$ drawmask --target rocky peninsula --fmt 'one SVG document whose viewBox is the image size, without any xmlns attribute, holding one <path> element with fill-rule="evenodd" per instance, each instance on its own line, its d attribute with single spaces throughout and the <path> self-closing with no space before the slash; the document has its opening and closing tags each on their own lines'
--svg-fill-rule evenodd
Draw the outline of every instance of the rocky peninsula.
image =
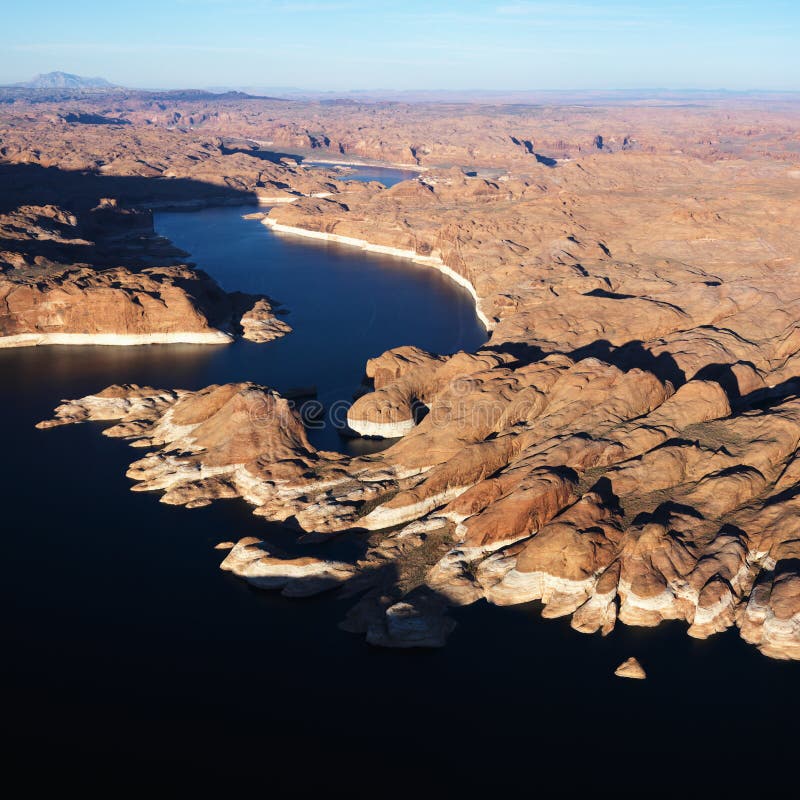
<svg viewBox="0 0 800 800">
<path fill-rule="evenodd" d="M 500 117 L 484 114 L 471 131 L 482 152 L 469 158 L 458 133 L 449 152 L 432 127 L 430 143 L 420 139 L 431 108 L 418 109 L 391 135 L 405 144 L 351 147 L 342 135 L 340 154 L 424 154 L 425 173 L 391 188 L 315 175 L 287 159 L 260 169 L 259 149 L 234 152 L 222 147 L 199 163 L 224 165 L 225 179 L 206 182 L 217 190 L 243 175 L 238 192 L 286 192 L 293 200 L 273 207 L 264 221 L 273 230 L 405 257 L 448 274 L 471 291 L 491 338 L 479 351 L 445 356 L 403 346 L 378 355 L 364 367 L 368 390 L 351 405 L 347 421 L 355 434 L 399 438 L 388 450 L 358 458 L 314 449 L 292 405 L 268 387 L 241 382 L 188 392 L 170 387 L 117 386 L 62 404 L 43 427 L 92 419 L 114 422 L 106 433 L 152 449 L 127 472 L 136 490 L 160 492 L 165 503 L 195 507 L 228 497 L 243 497 L 261 517 L 293 527 L 309 549 L 298 559 L 250 536 L 231 548 L 222 566 L 254 584 L 297 596 L 331 589 L 361 596 L 344 625 L 377 645 L 440 646 L 454 627 L 446 608 L 483 600 L 503 606 L 540 600 L 546 617 L 568 617 L 578 632 L 608 634 L 619 624 L 649 626 L 680 619 L 690 636 L 704 638 L 733 627 L 767 657 L 800 659 L 800 555 L 797 532 L 800 407 L 798 398 L 800 203 L 796 108 L 786 107 L 761 119 L 758 136 L 740 124 L 753 110 L 593 110 L 592 128 L 615 131 L 569 144 L 588 124 L 581 110 L 546 119 L 544 139 L 509 128 L 492 148 Z M 334 132 L 353 109 L 291 108 L 280 111 Z M 231 107 L 228 118 L 201 119 L 196 127 L 242 135 L 245 111 Z M 687 128 L 705 129 L 719 122 L 716 144 L 697 142 Z M 174 176 L 196 181 L 202 169 L 175 158 Z M 336 544 L 348 538 L 363 544 L 357 557 L 339 555 Z M 274 125 L 250 139 L 290 142 Z M 164 116 L 158 112 L 150 134 L 166 138 Z M 336 139 L 327 133 L 310 145 L 328 152 Z M 381 121 L 372 120 L 361 135 L 380 137 Z M 144 109 L 128 111 L 134 130 Z M 447 151 L 465 167 L 448 166 Z"/>
</svg>

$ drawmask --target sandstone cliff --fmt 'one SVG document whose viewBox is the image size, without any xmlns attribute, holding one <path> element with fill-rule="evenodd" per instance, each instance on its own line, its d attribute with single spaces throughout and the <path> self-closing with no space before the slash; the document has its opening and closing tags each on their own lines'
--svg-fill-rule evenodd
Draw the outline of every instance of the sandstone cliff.
<svg viewBox="0 0 800 800">
<path fill-rule="evenodd" d="M 792 134 L 777 134 L 783 121 L 769 123 L 763 135 L 782 150 L 775 158 L 759 154 L 746 130 L 738 130 L 731 152 L 687 141 L 685 123 L 667 113 L 673 130 L 650 148 L 620 146 L 619 136 L 594 128 L 584 151 L 551 165 L 530 155 L 520 132 L 485 159 L 504 166 L 494 174 L 468 175 L 456 168 L 427 170 L 420 178 L 393 187 L 337 185 L 274 208 L 265 222 L 281 235 L 309 235 L 399 254 L 445 272 L 471 290 L 492 337 L 480 351 L 445 357 L 405 347 L 377 356 L 366 367 L 371 390 L 353 404 L 347 420 L 355 433 L 403 438 L 376 456 L 353 458 L 314 450 L 286 402 L 267 388 L 239 384 L 196 392 L 119 387 L 61 405 L 49 425 L 92 419 L 117 420 L 107 432 L 156 449 L 130 467 L 136 490 L 160 491 L 166 503 L 196 505 L 240 495 L 265 518 L 293 525 L 314 550 L 297 560 L 250 539 L 237 544 L 223 565 L 246 579 L 296 595 L 330 588 L 365 593 L 345 624 L 378 645 L 441 645 L 452 627 L 445 608 L 484 599 L 499 606 L 541 600 L 546 617 L 568 616 L 577 631 L 609 633 L 619 624 L 649 626 L 680 619 L 691 636 L 706 637 L 733 627 L 767 656 L 800 659 L 800 575 L 797 542 L 799 414 L 798 407 L 800 200 Z M 366 543 L 358 558 L 342 559 L 328 549 L 336 535 L 356 530 Z M 680 140 L 688 145 L 682 154 L 666 146 Z M 566 135 L 564 122 L 542 124 Z M 410 144 L 421 162 L 427 146 Z"/>
</svg>

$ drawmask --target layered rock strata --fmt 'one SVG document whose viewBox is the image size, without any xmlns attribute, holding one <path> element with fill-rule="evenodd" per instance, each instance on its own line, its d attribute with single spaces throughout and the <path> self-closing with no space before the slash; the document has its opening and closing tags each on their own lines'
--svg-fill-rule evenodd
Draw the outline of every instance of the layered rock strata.
<svg viewBox="0 0 800 800">
<path fill-rule="evenodd" d="M 399 443 L 374 457 L 350 458 L 310 447 L 297 414 L 271 390 L 246 384 L 212 387 L 197 393 L 118 387 L 61 406 L 45 427 L 90 419 L 117 421 L 106 433 L 156 448 L 128 470 L 136 490 L 161 491 L 163 502 L 197 507 L 222 497 L 242 496 L 265 518 L 298 526 L 316 541 L 353 528 L 377 531 L 362 560 L 343 564 L 319 552 L 308 559 L 290 560 L 251 550 L 257 543 L 246 541 L 225 565 L 242 575 L 301 592 L 299 581 L 315 579 L 308 591 L 359 581 L 367 587 L 377 565 L 391 562 L 400 573 L 424 553 L 415 578 L 398 595 L 381 585 L 380 594 L 405 605 L 401 619 L 408 620 L 416 597 L 440 619 L 443 605 L 469 603 L 483 597 L 500 606 L 541 600 L 545 617 L 571 615 L 573 628 L 608 633 L 618 622 L 650 626 L 669 619 L 685 620 L 690 635 L 705 637 L 734 625 L 767 655 L 786 658 L 800 657 L 800 579 L 794 549 L 796 451 L 800 440 L 800 406 L 795 396 L 733 412 L 719 383 L 695 379 L 676 389 L 641 370 L 625 371 L 593 358 L 576 361 L 553 357 L 527 367 L 499 364 L 469 376 L 474 385 L 465 394 L 456 376 L 430 397 L 431 413 Z M 428 612 L 417 611 L 413 631 L 426 629 Z M 405 637 L 395 624 L 394 637 Z"/>
<path fill-rule="evenodd" d="M 55 205 L 19 205 L 0 216 L 0 348 L 48 344 L 128 345 L 162 343 L 223 344 L 238 334 L 257 342 L 271 341 L 292 329 L 275 315 L 272 303 L 267 298 L 224 292 L 208 275 L 181 262 L 182 253 L 153 233 L 151 213 L 122 208 L 116 201 L 105 198 L 98 206 L 70 211 Z"/>
<path fill-rule="evenodd" d="M 425 266 L 443 268 L 471 290 L 492 337 L 478 352 L 442 356 L 404 347 L 376 357 L 366 367 L 371 390 L 354 403 L 347 417 L 352 431 L 402 439 L 377 455 L 355 458 L 314 450 L 287 402 L 266 388 L 241 383 L 191 392 L 120 387 L 62 405 L 49 425 L 95 418 L 117 422 L 106 432 L 154 448 L 128 471 L 136 489 L 161 492 L 163 502 L 192 506 L 242 496 L 263 518 L 295 527 L 310 549 L 301 558 L 278 553 L 269 541 L 241 541 L 227 557 L 225 568 L 293 594 L 329 589 L 363 595 L 344 625 L 379 645 L 418 646 L 440 645 L 453 627 L 445 609 L 483 599 L 500 606 L 539 601 L 546 617 L 568 616 L 576 631 L 610 633 L 617 624 L 648 626 L 679 619 L 691 636 L 707 637 L 731 628 L 771 658 L 800 658 L 800 553 L 798 549 L 800 302 L 800 198 L 792 134 L 769 138 L 783 149 L 779 158 L 760 155 L 748 144 L 723 153 L 695 142 L 686 151 L 617 147 L 607 135 L 573 161 L 505 160 L 495 175 L 466 175 L 461 169 L 433 169 L 387 190 L 375 184 L 332 187 L 327 197 L 305 195 L 271 210 L 265 222 L 274 230 L 412 258 Z M 341 556 L 335 544 L 350 536 L 364 544 L 356 555 Z"/>
</svg>

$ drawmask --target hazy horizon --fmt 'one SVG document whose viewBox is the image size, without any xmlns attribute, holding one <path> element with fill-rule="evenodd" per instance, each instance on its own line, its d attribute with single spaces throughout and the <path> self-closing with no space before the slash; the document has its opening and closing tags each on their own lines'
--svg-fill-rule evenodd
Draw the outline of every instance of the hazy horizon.
<svg viewBox="0 0 800 800">
<path fill-rule="evenodd" d="M 410 87 L 403 90 L 383 87 L 363 88 L 356 87 L 336 89 L 320 87 L 278 86 L 238 84 L 212 85 L 190 85 L 178 84 L 158 86 L 133 85 L 110 82 L 108 87 L 88 87 L 96 89 L 112 91 L 116 89 L 145 92 L 199 91 L 218 94 L 240 92 L 252 95 L 268 95 L 277 99 L 314 98 L 330 95 L 334 98 L 351 99 L 362 96 L 367 100 L 399 98 L 459 98 L 479 100 L 485 98 L 534 98 L 539 95 L 550 95 L 571 99 L 585 97 L 589 99 L 615 98 L 658 99 L 663 94 L 665 100 L 669 97 L 675 100 L 687 99 L 695 95 L 716 97 L 727 96 L 800 95 L 800 89 L 730 89 L 722 87 L 638 86 L 623 88 L 611 86 L 588 89 L 579 86 L 551 88 L 534 87 L 514 89 L 500 87 L 489 89 L 468 88 L 455 89 L 440 87 Z M 62 88 L 68 92 L 71 87 L 28 87 L 29 80 L 56 74 L 63 74 L 82 79 L 104 79 L 106 75 L 85 75 L 62 70 L 31 74 L 27 80 L 11 82 L 0 81 L 0 88 L 19 88 L 45 91 Z"/>
<path fill-rule="evenodd" d="M 399 7 L 360 0 L 320 2 L 269 0 L 123 0 L 114 6 L 90 0 L 75 8 L 47 0 L 34 6 L 15 6 L 5 12 L 0 84 L 22 82 L 41 72 L 59 71 L 105 78 L 115 84 L 137 88 L 271 87 L 300 92 L 416 92 L 655 91 L 800 91 L 800 8 L 791 0 L 766 0 L 760 3 L 621 0 L 575 0 L 569 3 L 469 0 L 459 3 L 410 1 Z"/>
</svg>

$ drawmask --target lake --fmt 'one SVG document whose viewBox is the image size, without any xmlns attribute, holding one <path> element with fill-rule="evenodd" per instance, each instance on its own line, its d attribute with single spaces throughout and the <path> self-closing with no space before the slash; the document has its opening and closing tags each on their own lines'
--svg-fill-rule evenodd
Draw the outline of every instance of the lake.
<svg viewBox="0 0 800 800">
<path fill-rule="evenodd" d="M 354 180 L 362 182 L 376 181 L 390 187 L 401 181 L 416 177 L 419 173 L 409 169 L 402 169 L 385 167 L 374 165 L 354 165 L 341 162 L 321 162 L 304 160 L 303 165 L 311 167 L 320 167 L 331 169 L 337 166 L 347 167 L 347 171 L 340 176 L 340 180 Z"/>
<path fill-rule="evenodd" d="M 541 620 L 538 604 L 501 610 L 482 603 L 452 612 L 459 625 L 445 649 L 434 651 L 379 650 L 336 627 L 355 600 L 324 596 L 298 601 L 254 589 L 217 568 L 224 554 L 212 549 L 218 541 L 265 534 L 274 527 L 252 516 L 243 501 L 226 501 L 193 511 L 162 505 L 156 495 L 130 492 L 124 471 L 138 453 L 120 441 L 102 437 L 97 423 L 39 431 L 32 427 L 64 398 L 78 397 L 119 381 L 193 389 L 215 382 L 251 380 L 281 389 L 314 383 L 324 404 L 351 397 L 361 381 L 365 360 L 394 345 L 413 344 L 442 353 L 478 347 L 486 339 L 467 293 L 434 270 L 330 244 L 276 236 L 258 222 L 242 220 L 249 207 L 157 214 L 156 226 L 228 289 L 265 293 L 285 303 L 294 333 L 269 344 L 238 342 L 228 346 L 56 347 L 0 351 L 0 406 L 3 412 L 5 445 L 0 467 L 4 504 L 4 720 L 15 741 L 8 755 L 33 778 L 45 768 L 109 787 L 158 771 L 183 787 L 213 777 L 258 779 L 265 792 L 316 786 L 366 789 L 379 796 L 406 777 L 418 782 L 446 772 L 449 785 L 514 782 L 529 787 L 564 761 L 585 767 L 588 780 L 604 781 L 589 765 L 644 764 L 678 750 L 701 767 L 711 751 L 775 751 L 797 747 L 798 664 L 768 661 L 731 631 L 706 641 L 690 640 L 679 623 L 646 630 L 620 626 L 607 638 L 576 634 L 564 620 Z M 315 444 L 349 453 L 384 445 L 353 442 L 328 429 L 311 432 Z M 634 654 L 649 672 L 644 683 L 616 679 L 612 669 Z M 571 771 L 561 777 L 573 786 L 581 777 Z"/>
</svg>

